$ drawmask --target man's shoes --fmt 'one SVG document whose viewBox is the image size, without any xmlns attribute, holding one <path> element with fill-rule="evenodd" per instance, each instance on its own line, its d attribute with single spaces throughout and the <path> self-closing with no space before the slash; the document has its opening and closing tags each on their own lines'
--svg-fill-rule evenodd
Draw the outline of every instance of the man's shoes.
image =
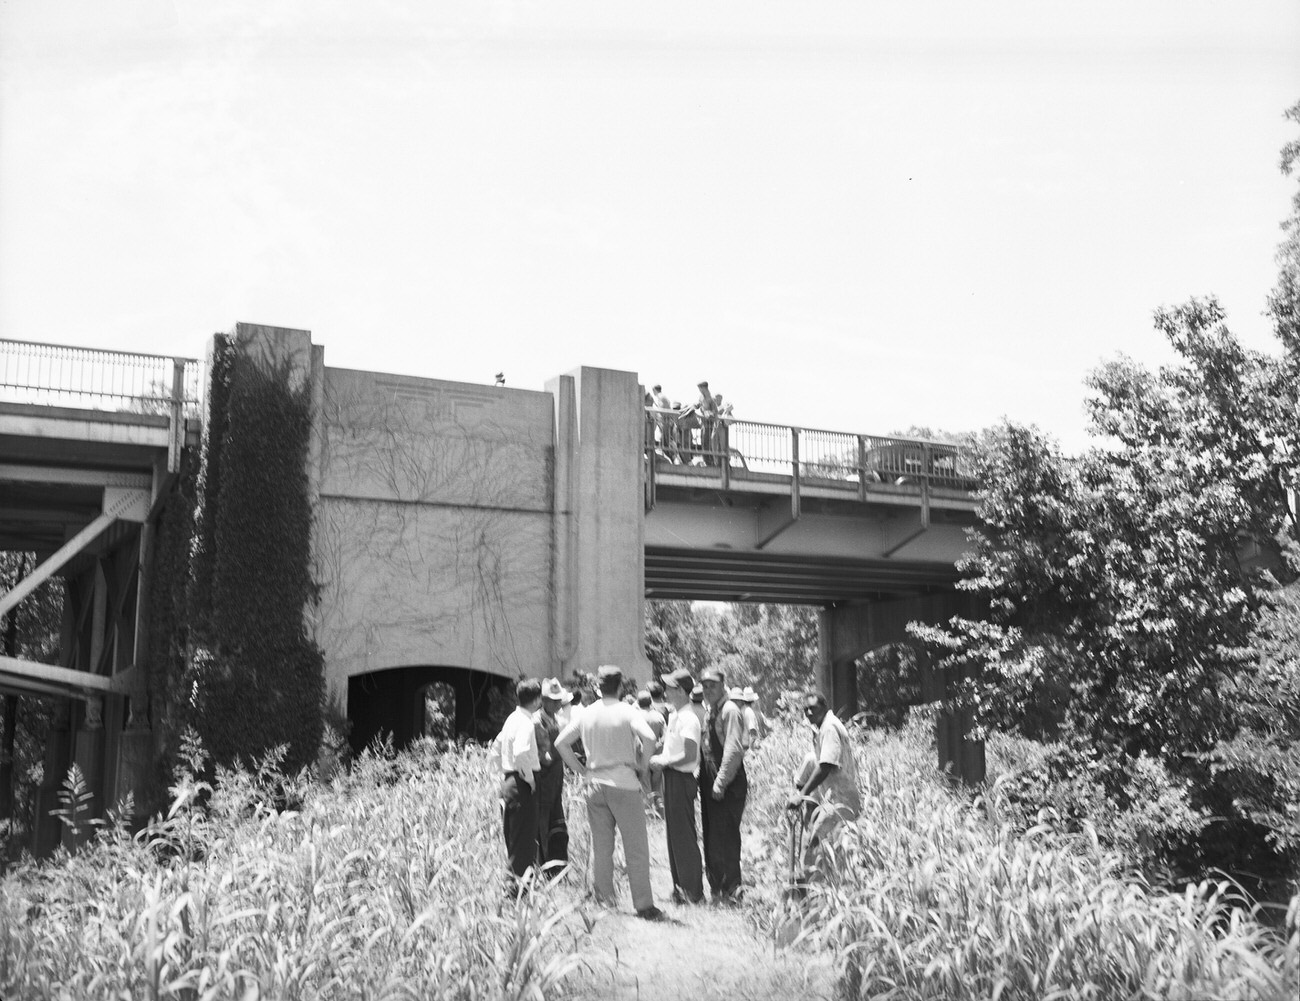
<svg viewBox="0 0 1300 1001">
<path fill-rule="evenodd" d="M 665 913 L 656 906 L 647 907 L 636 911 L 636 916 L 644 920 L 653 921 L 662 920 Z"/>
</svg>

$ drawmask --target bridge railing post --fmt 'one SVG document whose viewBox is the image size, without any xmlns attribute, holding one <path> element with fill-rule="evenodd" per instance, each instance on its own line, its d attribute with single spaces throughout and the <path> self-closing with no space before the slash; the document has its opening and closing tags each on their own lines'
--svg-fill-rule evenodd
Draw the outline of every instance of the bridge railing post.
<svg viewBox="0 0 1300 1001">
<path fill-rule="evenodd" d="M 793 519 L 798 519 L 800 515 L 800 484 L 801 480 L 800 461 L 800 429 L 796 427 L 791 427 L 791 436 L 792 475 L 791 482 L 791 514 Z"/>
<path fill-rule="evenodd" d="M 184 444 L 185 417 L 184 416 L 186 359 L 174 358 L 169 404 L 169 427 L 167 469 L 169 473 L 179 472 L 181 452 Z"/>
<path fill-rule="evenodd" d="M 861 503 L 866 503 L 867 497 L 867 482 L 868 474 L 866 460 L 866 437 L 860 434 L 856 436 L 856 467 L 858 478 L 858 498 Z"/>
<path fill-rule="evenodd" d="M 717 426 L 718 430 L 716 444 L 718 452 L 717 460 L 720 464 L 721 484 L 721 489 L 725 491 L 730 488 L 730 427 L 727 418 L 719 417 Z"/>
<path fill-rule="evenodd" d="M 921 523 L 924 528 L 928 528 L 930 524 L 930 497 L 931 477 L 933 457 L 930 442 L 922 442 L 921 499 Z"/>
</svg>

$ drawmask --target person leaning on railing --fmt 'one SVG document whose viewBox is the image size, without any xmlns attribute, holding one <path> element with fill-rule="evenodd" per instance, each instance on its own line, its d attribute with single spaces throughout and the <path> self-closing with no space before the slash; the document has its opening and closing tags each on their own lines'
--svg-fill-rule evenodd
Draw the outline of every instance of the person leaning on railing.
<svg viewBox="0 0 1300 1001">
<path fill-rule="evenodd" d="M 700 426 L 700 447 L 705 465 L 713 465 L 715 461 L 714 446 L 714 436 L 717 415 L 716 406 L 707 381 L 702 381 L 696 385 L 700 392 L 700 397 L 695 406 L 699 416 Z"/>
</svg>

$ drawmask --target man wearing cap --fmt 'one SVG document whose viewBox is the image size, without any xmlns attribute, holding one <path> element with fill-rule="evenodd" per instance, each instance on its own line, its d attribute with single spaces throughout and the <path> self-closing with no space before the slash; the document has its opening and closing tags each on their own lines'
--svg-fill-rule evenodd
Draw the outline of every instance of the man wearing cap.
<svg viewBox="0 0 1300 1001">
<path fill-rule="evenodd" d="M 740 707 L 729 699 L 723 672 L 715 668 L 706 668 L 701 675 L 705 701 L 709 708 L 708 723 L 702 749 L 700 777 L 701 814 L 704 844 L 704 861 L 713 900 L 736 900 L 741 888 L 741 819 L 746 802 L 748 786 L 744 765 L 743 718 Z"/>
<path fill-rule="evenodd" d="M 546 874 L 552 877 L 560 873 L 568 861 L 568 835 L 563 803 L 564 763 L 553 750 L 555 740 L 561 729 L 558 717 L 561 708 L 572 701 L 572 695 L 565 691 L 557 677 L 544 681 L 541 690 L 541 705 L 535 716 L 542 767 L 537 777 L 538 820 L 537 835 L 539 862 Z"/>
<path fill-rule="evenodd" d="M 699 719 L 690 707 L 689 694 L 696 686 L 688 670 L 680 669 L 662 678 L 665 695 L 673 709 L 665 733 L 663 750 L 651 759 L 651 768 L 662 774 L 666 839 L 675 900 L 699 903 L 704 899 L 702 866 L 695 822 L 695 803 L 698 785 L 696 778 L 702 732 Z"/>
<path fill-rule="evenodd" d="M 616 829 L 622 841 L 634 909 L 639 917 L 656 921 L 662 913 L 655 905 L 649 875 L 649 845 L 638 764 L 641 754 L 648 756 L 656 741 L 642 711 L 621 701 L 618 696 L 624 678 L 620 668 L 607 664 L 597 670 L 601 700 L 585 708 L 579 720 L 566 727 L 557 737 L 554 745 L 567 766 L 592 782 L 586 797 L 591 840 L 593 892 L 599 902 L 614 903 L 613 856 Z M 578 760 L 572 745 L 581 739 L 587 755 L 585 763 Z"/>
<path fill-rule="evenodd" d="M 494 744 L 502 774 L 501 794 L 504 836 L 510 865 L 509 893 L 516 892 L 518 880 L 536 863 L 537 852 L 538 810 L 536 791 L 536 775 L 541 765 L 533 716 L 541 706 L 541 683 L 536 679 L 522 679 L 516 685 L 517 706 L 506 720 Z"/>
<path fill-rule="evenodd" d="M 804 697 L 804 715 L 814 729 L 813 752 L 795 777 L 795 790 L 787 801 L 787 810 L 796 810 L 805 805 L 815 807 L 805 821 L 812 832 L 805 855 L 805 864 L 810 864 L 818 845 L 826 841 L 841 823 L 856 819 L 861 811 L 861 799 L 857 782 L 856 764 L 847 730 L 835 714 L 830 712 L 824 696 L 817 692 L 809 692 Z"/>
</svg>

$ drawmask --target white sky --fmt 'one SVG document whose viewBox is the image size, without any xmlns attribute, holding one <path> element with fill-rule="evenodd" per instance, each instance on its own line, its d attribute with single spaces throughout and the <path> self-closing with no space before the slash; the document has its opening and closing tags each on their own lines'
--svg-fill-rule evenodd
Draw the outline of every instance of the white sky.
<svg viewBox="0 0 1300 1001">
<path fill-rule="evenodd" d="M 1281 114 L 1300 98 L 1300 5 L 1291 0 L 776 2 L 569 2 L 254 0 L 0 0 L 0 337 L 164 353 L 201 354 L 208 335 L 242 320 L 312 329 L 329 365 L 488 383 L 499 368 L 513 387 L 533 388 L 582 364 L 632 370 L 687 402 L 703 377 L 745 418 L 873 434 L 921 424 L 953 431 L 982 428 L 1004 415 L 1041 425 L 1070 449 L 1082 446 L 1084 373 L 1121 351 L 1153 364 L 1169 357 L 1150 320 L 1154 307 L 1213 292 L 1247 345 L 1274 348 L 1263 310 L 1294 181 L 1277 171 L 1279 147 L 1299 133 Z"/>
</svg>

